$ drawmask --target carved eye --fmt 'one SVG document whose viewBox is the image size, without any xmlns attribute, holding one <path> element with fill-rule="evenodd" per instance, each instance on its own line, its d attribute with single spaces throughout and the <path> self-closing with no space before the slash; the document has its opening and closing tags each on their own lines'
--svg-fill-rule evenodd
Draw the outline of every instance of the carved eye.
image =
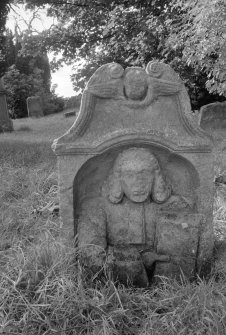
<svg viewBox="0 0 226 335">
<path fill-rule="evenodd" d="M 164 69 L 164 64 L 160 62 L 149 62 L 146 69 L 147 73 L 151 76 L 157 78 L 161 77 L 163 73 Z"/>
<path fill-rule="evenodd" d="M 124 70 L 122 66 L 116 63 L 112 63 L 111 65 L 110 63 L 110 74 L 112 78 L 117 79 L 121 77 L 122 77 L 122 76 L 124 72 Z"/>
</svg>

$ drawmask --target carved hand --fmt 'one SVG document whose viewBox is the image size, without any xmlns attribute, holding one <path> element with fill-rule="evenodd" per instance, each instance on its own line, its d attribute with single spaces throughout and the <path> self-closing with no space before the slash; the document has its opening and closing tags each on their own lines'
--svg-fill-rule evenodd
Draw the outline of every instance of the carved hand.
<svg viewBox="0 0 226 335">
<path fill-rule="evenodd" d="M 154 252 L 149 251 L 145 251 L 147 252 L 142 253 L 142 260 L 146 268 L 150 268 L 154 263 L 154 262 L 158 261 L 165 262 L 169 262 L 170 260 L 170 256 L 166 255 L 160 255 Z"/>
</svg>

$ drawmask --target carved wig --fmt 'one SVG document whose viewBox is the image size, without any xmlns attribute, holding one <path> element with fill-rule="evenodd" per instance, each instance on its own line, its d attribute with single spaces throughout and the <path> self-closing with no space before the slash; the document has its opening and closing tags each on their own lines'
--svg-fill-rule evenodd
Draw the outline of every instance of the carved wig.
<svg viewBox="0 0 226 335">
<path fill-rule="evenodd" d="M 155 156 L 147 149 L 134 147 L 126 150 L 119 154 L 114 163 L 112 173 L 109 179 L 109 200 L 113 203 L 118 203 L 122 201 L 124 195 L 124 191 L 122 187 L 121 178 L 121 174 L 123 166 L 125 163 L 127 164 L 131 162 L 132 165 L 134 161 L 145 162 L 154 174 L 154 180 L 152 186 L 150 190 L 150 196 L 152 200 L 157 203 L 162 203 L 166 201 L 170 197 L 171 193 L 171 187 L 166 181 L 164 177 L 161 172 L 159 164 Z"/>
</svg>

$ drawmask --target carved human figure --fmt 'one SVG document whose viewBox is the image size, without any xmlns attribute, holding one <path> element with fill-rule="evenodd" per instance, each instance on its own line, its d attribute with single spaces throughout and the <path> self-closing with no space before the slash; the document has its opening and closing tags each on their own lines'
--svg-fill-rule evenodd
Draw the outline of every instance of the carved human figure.
<svg viewBox="0 0 226 335">
<path fill-rule="evenodd" d="M 78 244 L 81 254 L 81 261 L 95 272 L 99 270 L 105 263 L 112 271 L 114 276 L 125 283 L 129 280 L 135 285 L 144 286 L 148 285 L 153 275 L 156 262 L 169 262 L 169 255 L 156 253 L 156 228 L 158 224 L 158 219 L 165 207 L 170 206 L 175 206 L 178 208 L 185 208 L 189 205 L 183 201 L 181 197 L 172 194 L 171 186 L 166 181 L 162 173 L 157 159 L 148 149 L 140 148 L 130 148 L 119 154 L 114 163 L 112 173 L 108 178 L 107 187 L 105 187 L 105 196 L 84 201 L 82 207 L 79 217 L 78 228 Z"/>
</svg>

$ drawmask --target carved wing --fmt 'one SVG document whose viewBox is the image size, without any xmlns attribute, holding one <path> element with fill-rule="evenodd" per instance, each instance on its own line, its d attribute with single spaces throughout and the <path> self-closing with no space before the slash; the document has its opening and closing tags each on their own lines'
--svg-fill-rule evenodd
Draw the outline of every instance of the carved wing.
<svg viewBox="0 0 226 335">
<path fill-rule="evenodd" d="M 161 79 L 153 78 L 150 77 L 149 80 L 149 84 L 152 88 L 152 91 L 153 99 L 158 97 L 159 96 L 169 95 L 173 95 L 181 91 L 181 85 L 180 83 Z"/>
<path fill-rule="evenodd" d="M 120 90 L 122 90 L 122 78 L 124 71 L 124 70 L 121 65 L 120 65 L 116 63 L 109 63 L 111 64 L 106 64 L 99 68 L 95 73 L 90 79 L 86 88 L 86 91 L 97 97 L 104 98 L 113 98 L 120 94 Z"/>
<path fill-rule="evenodd" d="M 87 87 L 87 91 L 92 94 L 98 97 L 103 98 L 111 98 L 116 97 L 119 93 L 120 84 L 121 80 L 112 80 L 112 81 L 94 84 Z"/>
</svg>

